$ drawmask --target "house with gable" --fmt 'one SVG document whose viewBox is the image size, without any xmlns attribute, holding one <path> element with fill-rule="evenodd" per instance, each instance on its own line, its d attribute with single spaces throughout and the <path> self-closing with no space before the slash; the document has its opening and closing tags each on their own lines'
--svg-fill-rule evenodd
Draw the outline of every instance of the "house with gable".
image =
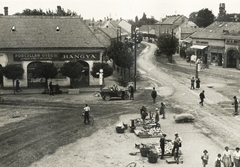
<svg viewBox="0 0 240 167">
<path fill-rule="evenodd" d="M 192 40 L 192 44 L 194 44 L 190 47 L 196 50 L 197 57 L 202 59 L 204 63 L 213 64 L 211 65 L 221 66 L 225 68 L 234 68 L 239 69 L 239 60 L 234 56 L 234 52 L 236 49 L 239 50 L 240 38 L 240 23 L 238 22 L 220 22 L 216 21 L 207 27 L 191 35 Z"/>
<path fill-rule="evenodd" d="M 64 63 L 72 60 L 77 61 L 84 66 L 83 75 L 77 79 L 76 86 L 82 87 L 86 87 L 94 85 L 99 85 L 99 81 L 91 76 L 90 72 L 95 62 L 102 62 L 104 50 L 105 52 L 105 47 L 93 33 L 88 26 L 87 27 L 79 17 L 64 17 L 42 16 L 0 16 L 0 25 L 2 25 L 0 31 L 0 66 L 4 67 L 9 64 L 15 64 L 22 67 L 24 70 L 23 76 L 20 80 L 22 87 L 30 88 L 43 87 L 44 79 L 35 77 L 34 68 L 39 64 L 43 62 L 52 62 L 59 70 L 63 65 Z M 53 84 L 57 84 L 60 86 L 70 86 L 70 78 L 63 76 L 59 73 L 56 78 L 52 79 Z M 1 75 L 2 80 L 0 84 L 4 87 L 12 87 L 12 81 Z"/>
</svg>

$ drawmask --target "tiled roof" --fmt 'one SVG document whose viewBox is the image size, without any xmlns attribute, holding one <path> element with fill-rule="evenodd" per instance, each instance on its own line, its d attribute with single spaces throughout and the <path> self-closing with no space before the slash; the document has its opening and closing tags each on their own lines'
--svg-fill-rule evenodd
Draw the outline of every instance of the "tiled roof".
<svg viewBox="0 0 240 167">
<path fill-rule="evenodd" d="M 179 15 L 177 16 L 171 16 L 167 17 L 162 23 L 159 24 L 172 24 L 177 20 L 183 16 Z"/>
<path fill-rule="evenodd" d="M 113 28 L 99 28 L 100 30 L 106 34 L 111 38 L 117 38 L 117 29 Z"/>
<path fill-rule="evenodd" d="M 224 35 L 231 35 L 238 34 L 238 31 L 240 36 L 240 22 L 215 22 L 213 23 L 207 27 L 203 29 L 202 30 L 197 32 L 190 36 L 193 38 L 198 38 L 215 39 L 224 39 Z"/>
<path fill-rule="evenodd" d="M 0 16 L 0 48 L 56 48 L 63 48 L 67 47 L 72 48 L 104 48 L 103 44 L 99 42 L 99 41 L 89 28 L 85 25 L 81 19 L 77 17 L 61 17 L 39 16 Z M 16 31 L 12 32 L 11 29 L 14 25 Z M 58 26 L 60 31 L 55 31 Z"/>
</svg>

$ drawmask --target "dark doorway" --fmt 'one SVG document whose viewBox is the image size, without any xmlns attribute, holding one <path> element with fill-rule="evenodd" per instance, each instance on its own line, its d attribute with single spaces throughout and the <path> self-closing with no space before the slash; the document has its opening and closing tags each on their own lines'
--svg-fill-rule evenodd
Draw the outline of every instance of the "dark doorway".
<svg viewBox="0 0 240 167">
<path fill-rule="evenodd" d="M 30 62 L 32 63 L 28 64 L 27 69 L 28 87 L 29 88 L 44 88 L 45 79 L 43 78 L 36 78 L 35 75 L 35 69 L 38 65 L 42 63 L 43 62 Z"/>
<path fill-rule="evenodd" d="M 234 58 L 234 50 L 229 50 L 227 53 L 227 66 L 225 67 L 230 68 L 236 68 L 236 58 Z"/>
<path fill-rule="evenodd" d="M 218 56 L 218 66 L 222 66 L 222 55 L 221 52 Z"/>
<path fill-rule="evenodd" d="M 83 61 L 78 61 L 84 68 L 83 72 L 82 70 L 82 75 L 77 79 L 75 79 L 74 83 L 74 87 L 88 87 L 89 85 L 89 64 L 87 62 Z"/>
</svg>

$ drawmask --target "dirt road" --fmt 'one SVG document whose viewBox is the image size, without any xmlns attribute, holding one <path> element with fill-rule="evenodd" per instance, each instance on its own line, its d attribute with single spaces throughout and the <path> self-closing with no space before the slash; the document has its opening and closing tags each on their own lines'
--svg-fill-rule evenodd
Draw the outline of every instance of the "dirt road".
<svg viewBox="0 0 240 167">
<path fill-rule="evenodd" d="M 2 151 L 0 154 L 0 166 L 20 166 L 41 167 L 79 167 L 77 166 L 86 167 L 124 167 L 131 162 L 135 162 L 137 167 L 166 166 L 198 167 L 202 166 L 200 157 L 204 149 L 208 150 L 210 155 L 209 166 L 214 166 L 214 161 L 218 153 L 222 153 L 225 146 L 228 145 L 232 149 L 239 145 L 239 118 L 231 116 L 232 109 L 231 102 L 231 94 L 238 91 L 236 84 L 239 80 L 236 75 L 222 77 L 221 73 L 210 74 L 206 71 L 201 72 L 201 79 L 202 81 L 201 90 L 190 90 L 189 80 L 194 74 L 194 68 L 188 67 L 182 67 L 156 62 L 153 53 L 156 45 L 146 43 L 147 47 L 138 58 L 138 68 L 142 76 L 142 80 L 137 83 L 137 91 L 134 101 L 114 101 L 105 102 L 101 98 L 86 94 L 85 96 L 67 96 L 63 95 L 57 96 L 53 99 L 47 96 L 43 99 L 37 96 L 23 96 L 27 100 L 29 97 L 28 104 L 11 106 L 11 111 L 7 105 L 1 108 L 1 138 L 0 147 Z M 130 125 L 130 119 L 139 118 L 139 109 L 144 104 L 149 110 L 153 110 L 163 101 L 167 104 L 166 115 L 167 119 L 160 121 L 163 130 L 167 135 L 167 139 L 174 139 L 174 132 L 178 132 L 183 139 L 183 144 L 182 151 L 184 155 L 184 163 L 179 165 L 175 164 L 167 164 L 165 160 L 160 160 L 155 164 L 150 164 L 146 158 L 142 158 L 139 154 L 132 156 L 128 153 L 140 151 L 134 147 L 136 143 L 155 143 L 159 142 L 159 138 L 141 139 L 128 130 L 123 134 L 116 134 L 114 125 L 120 122 L 124 122 Z M 81 121 L 78 117 L 80 106 L 86 103 L 90 104 L 95 115 L 96 124 L 92 127 L 82 125 Z M 195 123 L 186 123 L 178 124 L 174 122 L 173 116 L 182 112 L 193 114 L 196 118 Z M 206 98 L 204 108 L 198 105 L 199 100 L 198 95 L 203 88 L 206 92 Z M 153 105 L 150 96 L 151 90 L 153 86 L 157 88 L 158 94 L 157 103 Z M 13 120 L 6 114 L 13 114 L 20 111 L 22 116 Z M 15 96 L 5 100 L 14 100 L 16 104 L 23 99 L 20 97 Z M 99 130 L 90 136 L 85 135 L 89 132 L 93 132 L 97 126 Z M 42 103 L 43 105 L 38 107 L 37 103 Z M 215 87 L 209 89 L 209 85 Z M 32 107 L 28 111 L 26 107 Z M 103 113 L 98 113 L 99 109 Z M 21 164 L 16 162 L 21 160 Z M 119 119 L 117 115 L 121 115 Z"/>
</svg>

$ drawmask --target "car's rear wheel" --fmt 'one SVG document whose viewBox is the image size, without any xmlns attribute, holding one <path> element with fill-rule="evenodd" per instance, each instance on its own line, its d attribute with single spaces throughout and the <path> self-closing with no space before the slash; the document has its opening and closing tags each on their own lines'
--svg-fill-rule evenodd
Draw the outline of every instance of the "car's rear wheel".
<svg viewBox="0 0 240 167">
<path fill-rule="evenodd" d="M 111 99 L 110 95 L 105 95 L 104 99 L 105 101 L 109 101 Z"/>
<path fill-rule="evenodd" d="M 128 100 L 129 99 L 129 95 L 127 94 L 126 93 L 123 97 L 124 100 Z"/>
</svg>

